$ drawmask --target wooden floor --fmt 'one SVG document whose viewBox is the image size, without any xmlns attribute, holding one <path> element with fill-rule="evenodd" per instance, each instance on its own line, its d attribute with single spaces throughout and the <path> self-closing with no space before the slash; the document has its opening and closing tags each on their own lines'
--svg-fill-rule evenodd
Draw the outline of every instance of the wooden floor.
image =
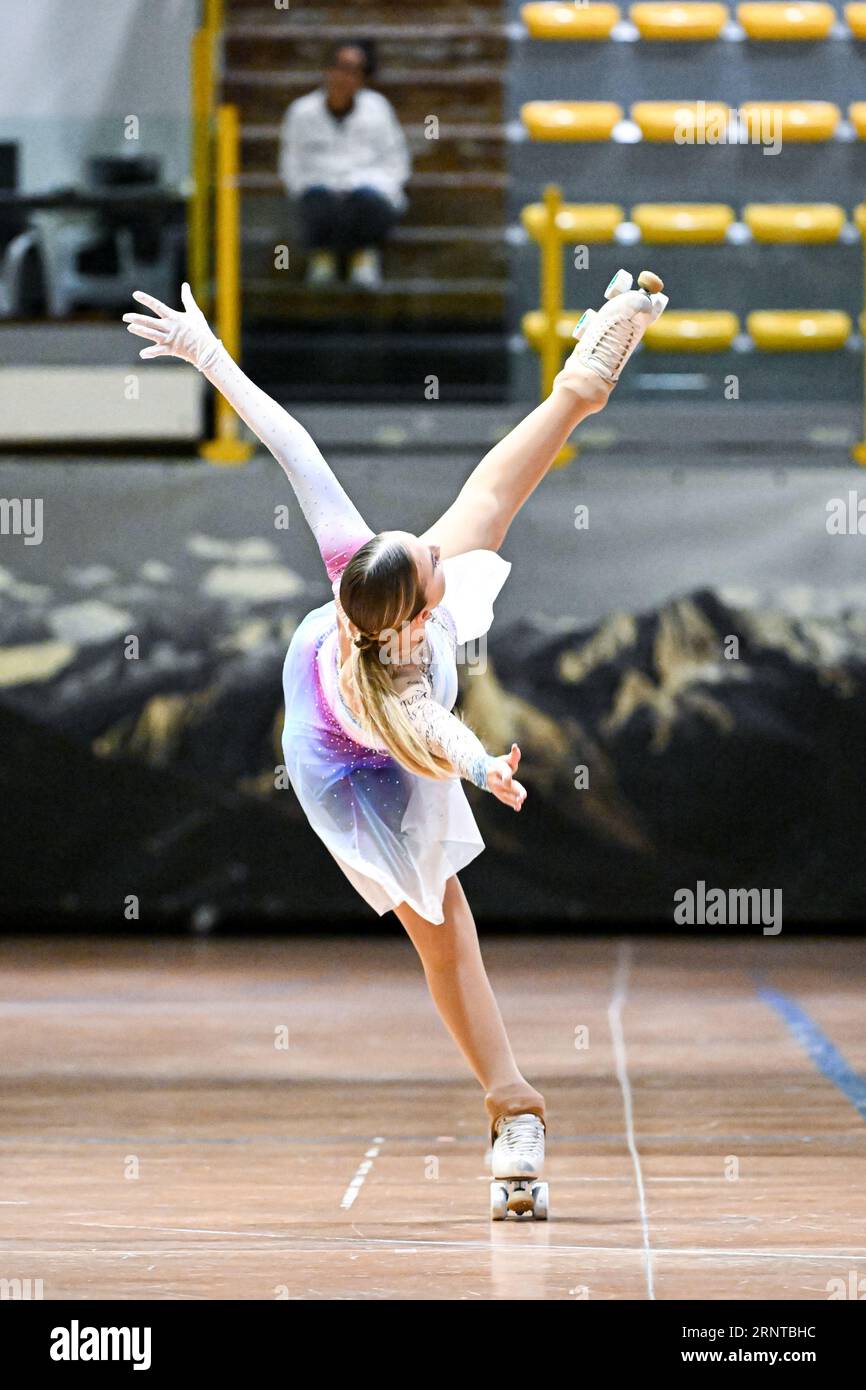
<svg viewBox="0 0 866 1390">
<path fill-rule="evenodd" d="M 489 1223 L 482 1094 L 434 1013 L 415 956 L 404 938 L 172 942 L 9 940 L 0 946 L 0 1052 L 4 1080 L 0 1124 L 0 1277 L 41 1280 L 44 1298 L 441 1299 L 827 1299 L 831 1290 L 866 1293 L 866 1211 L 861 1194 L 866 1135 L 866 943 L 849 939 L 797 941 L 757 936 L 752 940 L 484 939 L 485 957 L 522 1069 L 548 1098 L 551 1221 Z"/>
</svg>

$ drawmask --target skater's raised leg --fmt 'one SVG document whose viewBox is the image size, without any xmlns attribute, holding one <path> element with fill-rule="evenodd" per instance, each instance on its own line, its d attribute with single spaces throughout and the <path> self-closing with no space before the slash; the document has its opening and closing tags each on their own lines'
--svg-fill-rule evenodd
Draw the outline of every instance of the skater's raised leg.
<svg viewBox="0 0 866 1390">
<path fill-rule="evenodd" d="M 567 439 L 581 422 L 604 407 L 624 367 L 648 327 L 663 312 L 668 298 L 660 293 L 663 283 L 649 272 L 641 273 L 638 290 L 632 289 L 632 276 L 620 270 L 607 287 L 605 305 L 597 312 L 589 309 L 576 328 L 578 343 L 554 381 L 552 393 L 487 454 L 473 470 L 453 504 L 420 539 L 440 546 L 443 559 L 477 548 L 499 549 L 517 512 L 546 475 Z"/>
</svg>

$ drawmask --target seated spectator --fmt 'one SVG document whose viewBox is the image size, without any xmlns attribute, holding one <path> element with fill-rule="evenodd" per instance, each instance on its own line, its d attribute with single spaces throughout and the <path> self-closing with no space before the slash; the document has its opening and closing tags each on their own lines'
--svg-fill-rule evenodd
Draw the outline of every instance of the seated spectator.
<svg viewBox="0 0 866 1390">
<path fill-rule="evenodd" d="M 333 46 L 323 87 L 292 102 L 285 113 L 281 131 L 279 169 L 282 182 L 298 206 L 306 248 L 310 253 L 306 282 L 320 287 L 334 282 L 340 261 L 347 266 L 350 284 L 360 288 L 376 288 L 381 282 L 381 244 L 408 204 L 403 190 L 411 169 L 406 140 L 394 110 L 386 98 L 364 85 L 375 69 L 373 44 L 363 40 L 344 40 Z"/>
</svg>

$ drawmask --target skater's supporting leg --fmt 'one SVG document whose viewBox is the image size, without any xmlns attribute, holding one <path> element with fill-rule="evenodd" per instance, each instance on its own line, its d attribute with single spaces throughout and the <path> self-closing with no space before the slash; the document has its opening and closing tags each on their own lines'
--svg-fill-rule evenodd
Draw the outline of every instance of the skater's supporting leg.
<svg viewBox="0 0 866 1390">
<path fill-rule="evenodd" d="M 534 1113 L 544 1119 L 544 1097 L 524 1079 L 515 1061 L 502 1018 L 485 970 L 473 916 L 458 877 L 449 878 L 443 901 L 444 922 L 437 924 L 429 923 L 404 902 L 394 910 L 421 958 L 430 994 L 442 1019 L 486 1093 L 485 1104 L 491 1124 L 502 1114 Z"/>
</svg>

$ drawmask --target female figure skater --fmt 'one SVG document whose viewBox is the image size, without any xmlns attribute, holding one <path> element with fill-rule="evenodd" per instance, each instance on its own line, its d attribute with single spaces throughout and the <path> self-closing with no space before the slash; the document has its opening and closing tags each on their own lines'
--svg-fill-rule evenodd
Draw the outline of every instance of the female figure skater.
<svg viewBox="0 0 866 1390">
<path fill-rule="evenodd" d="M 437 1010 L 485 1092 L 492 1156 L 494 1218 L 508 1210 L 546 1216 L 546 1184 L 539 1183 L 544 1155 L 545 1101 L 517 1066 L 484 966 L 472 913 L 457 875 L 485 847 L 459 778 L 466 778 L 519 813 L 527 794 L 517 777 L 520 749 L 492 755 L 452 710 L 457 694 L 456 647 L 486 633 L 493 619 L 492 605 L 512 566 L 498 555 L 510 525 L 578 423 L 602 408 L 645 329 L 665 308 L 660 281 L 645 271 L 634 291 L 631 276 L 620 270 L 608 288 L 608 301 L 597 314 L 588 310 L 575 331 L 578 342 L 546 399 L 482 459 L 442 517 L 420 537 L 400 529 L 375 533 L 368 527 L 304 428 L 244 374 L 209 327 L 185 283 L 180 312 L 139 291 L 133 297 L 153 312 L 124 314 L 130 332 L 152 341 L 140 357 L 178 356 L 195 366 L 223 395 L 283 467 L 320 549 L 335 598 L 307 615 L 292 637 L 284 668 L 285 722 L 282 746 L 289 778 L 311 825 L 357 890 L 380 915 L 393 909 L 417 950 Z"/>
</svg>

